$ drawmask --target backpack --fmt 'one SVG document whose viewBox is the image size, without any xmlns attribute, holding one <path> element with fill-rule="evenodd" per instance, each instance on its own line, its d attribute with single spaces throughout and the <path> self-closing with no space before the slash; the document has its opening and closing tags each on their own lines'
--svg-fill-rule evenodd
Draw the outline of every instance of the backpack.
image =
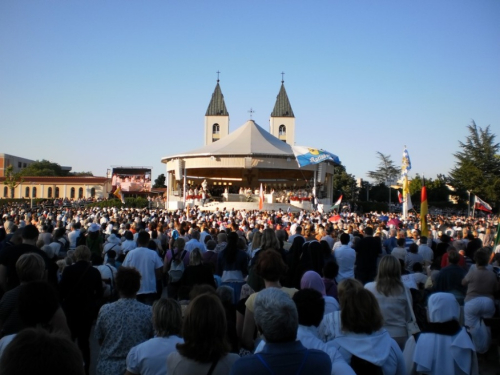
<svg viewBox="0 0 500 375">
<path fill-rule="evenodd" d="M 179 282 L 183 274 L 185 269 L 183 260 L 187 252 L 186 250 L 183 251 L 180 257 L 180 259 L 176 260 L 174 260 L 174 253 L 172 249 L 172 258 L 170 262 L 170 268 L 168 272 L 169 276 L 169 282 L 171 283 L 175 283 Z"/>
</svg>

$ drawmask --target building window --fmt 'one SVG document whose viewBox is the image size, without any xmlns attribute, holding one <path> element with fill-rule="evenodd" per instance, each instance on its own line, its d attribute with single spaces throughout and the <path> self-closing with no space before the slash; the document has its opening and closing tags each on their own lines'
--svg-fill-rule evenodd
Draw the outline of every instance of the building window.
<svg viewBox="0 0 500 375">
<path fill-rule="evenodd" d="M 8 196 L 8 188 L 6 185 L 4 188 L 4 193 L 3 195 L 6 199 Z"/>
<path fill-rule="evenodd" d="M 286 126 L 284 125 L 280 125 L 279 127 L 278 138 L 283 141 L 286 141 Z"/>
<path fill-rule="evenodd" d="M 27 163 L 23 163 L 23 168 L 26 168 L 27 167 Z"/>
<path fill-rule="evenodd" d="M 48 191 L 47 195 L 48 193 L 48 198 L 52 198 L 52 187 L 48 187 Z"/>
<path fill-rule="evenodd" d="M 32 197 L 35 198 L 37 197 L 37 189 L 38 188 L 34 187 L 32 189 Z"/>
<path fill-rule="evenodd" d="M 83 189 L 81 186 L 79 189 L 78 198 L 81 199 L 83 198 Z"/>
<path fill-rule="evenodd" d="M 75 189 L 73 186 L 70 191 L 70 198 L 73 199 L 75 198 Z"/>
<path fill-rule="evenodd" d="M 212 142 L 215 142 L 220 139 L 220 128 L 219 124 L 215 123 L 212 127 Z"/>
<path fill-rule="evenodd" d="M 91 188 L 91 192 L 90 193 L 92 198 L 96 197 L 95 196 L 95 192 L 96 194 L 95 188 Z"/>
<path fill-rule="evenodd" d="M 22 167 L 22 163 L 20 162 L 18 162 L 18 168 L 21 168 Z"/>
<path fill-rule="evenodd" d="M 25 190 L 25 197 L 29 197 L 30 195 L 30 193 L 29 195 L 30 191 L 29 187 L 26 187 Z"/>
<path fill-rule="evenodd" d="M 59 198 L 59 187 L 56 187 L 55 190 L 55 198 Z"/>
</svg>

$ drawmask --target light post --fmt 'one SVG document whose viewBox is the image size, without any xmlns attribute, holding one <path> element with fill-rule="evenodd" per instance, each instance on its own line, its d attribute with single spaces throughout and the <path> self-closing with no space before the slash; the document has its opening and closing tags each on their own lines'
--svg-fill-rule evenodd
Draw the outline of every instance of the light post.
<svg viewBox="0 0 500 375">
<path fill-rule="evenodd" d="M 391 186 L 394 182 L 394 180 L 390 178 L 388 178 L 386 182 L 388 187 L 389 193 L 389 202 L 388 211 L 390 214 L 391 210 Z"/>
<path fill-rule="evenodd" d="M 36 183 L 32 182 L 31 181 L 30 196 L 30 208 L 33 209 L 33 185 Z"/>
<path fill-rule="evenodd" d="M 470 190 L 467 190 L 468 194 L 468 217 L 470 217 L 470 192 L 471 194 Z"/>
</svg>

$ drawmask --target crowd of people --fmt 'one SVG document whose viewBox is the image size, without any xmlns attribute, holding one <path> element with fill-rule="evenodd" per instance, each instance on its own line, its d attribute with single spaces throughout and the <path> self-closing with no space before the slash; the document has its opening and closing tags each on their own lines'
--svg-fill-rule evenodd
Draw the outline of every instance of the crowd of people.
<svg viewBox="0 0 500 375">
<path fill-rule="evenodd" d="M 304 374 L 313 371 L 318 374 L 478 374 L 477 354 L 487 352 L 491 344 L 490 323 L 498 316 L 500 245 L 495 247 L 499 218 L 494 216 L 484 218 L 429 216 L 429 233 L 421 233 L 419 217 L 377 213 L 360 214 L 345 212 L 331 222 L 332 215 L 314 211 L 299 212 L 227 210 L 223 208 L 210 212 L 197 207 L 171 212 L 160 209 L 73 207 L 28 208 L 12 205 L 0 209 L 0 374 L 42 374 L 49 367 L 54 374 L 90 374 L 91 361 L 96 361 L 96 374 Z M 92 359 L 89 342 L 92 326 L 99 348 L 99 356 Z"/>
</svg>

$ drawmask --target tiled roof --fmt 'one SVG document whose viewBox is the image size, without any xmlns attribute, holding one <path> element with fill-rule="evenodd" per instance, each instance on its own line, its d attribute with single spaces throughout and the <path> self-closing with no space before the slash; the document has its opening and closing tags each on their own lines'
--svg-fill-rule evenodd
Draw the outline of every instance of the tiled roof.
<svg viewBox="0 0 500 375">
<path fill-rule="evenodd" d="M 218 81 L 217 84 L 206 112 L 205 116 L 227 116 L 229 115 L 224 101 L 224 97 L 221 91 L 220 86 Z"/>
<path fill-rule="evenodd" d="M 281 87 L 281 88 L 276 100 L 276 101 L 271 117 L 295 117 L 287 95 L 283 81 Z"/>
</svg>

